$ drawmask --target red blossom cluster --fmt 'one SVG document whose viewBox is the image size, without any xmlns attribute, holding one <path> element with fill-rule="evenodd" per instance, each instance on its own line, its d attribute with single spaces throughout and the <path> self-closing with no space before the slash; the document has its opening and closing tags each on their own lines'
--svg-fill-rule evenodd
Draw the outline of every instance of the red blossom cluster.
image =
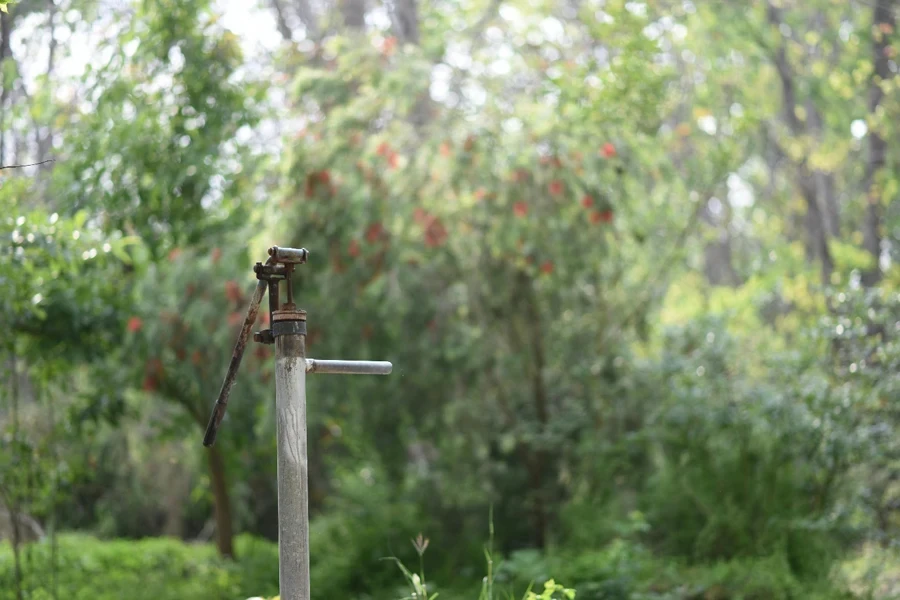
<svg viewBox="0 0 900 600">
<path fill-rule="evenodd" d="M 157 358 L 152 358 L 145 364 L 145 377 L 143 383 L 143 389 L 146 391 L 152 392 L 158 389 L 159 381 L 163 374 L 163 366 L 161 360 Z"/>
<path fill-rule="evenodd" d="M 376 148 L 376 154 L 385 158 L 391 168 L 396 168 L 399 166 L 400 158 L 399 154 L 391 148 L 390 144 L 383 142 Z"/>
<path fill-rule="evenodd" d="M 232 279 L 225 282 L 225 296 L 231 303 L 240 304 L 243 298 L 241 289 L 238 283 Z"/>
<path fill-rule="evenodd" d="M 424 239 L 426 246 L 433 248 L 443 246 L 446 242 L 448 237 L 448 233 L 446 228 L 438 217 L 421 208 L 416 208 L 414 212 L 414 219 L 424 230 Z"/>
<path fill-rule="evenodd" d="M 305 184 L 305 194 L 307 198 L 311 198 L 320 186 L 327 186 L 329 193 L 334 194 L 334 187 L 331 182 L 331 177 L 329 171 L 324 170 L 308 173 Z"/>
<path fill-rule="evenodd" d="M 136 316 L 132 316 L 127 323 L 127 330 L 132 333 L 135 333 L 141 330 L 143 325 L 143 322 L 141 318 Z"/>
</svg>

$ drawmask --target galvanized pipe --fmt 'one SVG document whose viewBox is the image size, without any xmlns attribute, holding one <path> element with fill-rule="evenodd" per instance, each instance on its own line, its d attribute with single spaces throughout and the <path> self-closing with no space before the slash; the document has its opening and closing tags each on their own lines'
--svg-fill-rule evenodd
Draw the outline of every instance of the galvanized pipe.
<svg viewBox="0 0 900 600">
<path fill-rule="evenodd" d="M 306 371 L 310 373 L 341 374 L 380 375 L 389 375 L 392 371 L 392 363 L 385 361 L 358 361 L 306 359 Z"/>
<path fill-rule="evenodd" d="M 277 474 L 278 502 L 279 584 L 281 600 L 310 600 L 307 441 L 305 327 L 289 333 L 275 332 L 276 365 Z"/>
<path fill-rule="evenodd" d="M 275 262 L 279 263 L 298 264 L 304 263 L 307 261 L 309 254 L 308 250 L 304 248 L 290 248 L 274 246 L 268 249 L 269 254 Z"/>
</svg>

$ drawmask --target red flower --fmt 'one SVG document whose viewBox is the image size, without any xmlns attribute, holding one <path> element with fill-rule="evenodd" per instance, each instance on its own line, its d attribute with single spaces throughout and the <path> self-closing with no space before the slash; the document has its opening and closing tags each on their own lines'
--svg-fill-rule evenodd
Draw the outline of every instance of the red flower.
<svg viewBox="0 0 900 600">
<path fill-rule="evenodd" d="M 136 316 L 132 316 L 127 323 L 127 328 L 129 332 L 136 333 L 142 329 L 142 319 Z"/>
<path fill-rule="evenodd" d="M 615 146 L 611 143 L 608 142 L 603 145 L 601 152 L 605 158 L 613 158 L 616 154 L 616 150 Z"/>
<path fill-rule="evenodd" d="M 525 217 L 528 212 L 528 205 L 522 201 L 518 201 L 513 204 L 513 210 L 514 214 L 518 217 Z"/>
<path fill-rule="evenodd" d="M 377 148 L 376 153 L 380 156 L 387 156 L 391 151 L 390 146 L 385 142 L 381 142 Z"/>
<path fill-rule="evenodd" d="M 397 38 L 390 36 L 385 38 L 382 44 L 382 51 L 383 55 L 388 56 L 392 54 L 395 50 L 397 42 Z"/>
<path fill-rule="evenodd" d="M 365 235 L 366 239 L 369 243 L 375 243 L 378 239 L 382 237 L 384 232 L 384 228 L 380 222 L 374 222 L 368 227 Z"/>
<path fill-rule="evenodd" d="M 540 164 L 545 166 L 549 165 L 556 168 L 561 168 L 562 164 L 559 158 L 555 156 L 542 156 L 540 159 Z"/>
<path fill-rule="evenodd" d="M 158 383 L 156 378 L 151 375 L 147 375 L 144 379 L 142 386 L 145 391 L 151 392 L 155 391 L 158 387 Z"/>
<path fill-rule="evenodd" d="M 593 198 L 589 195 L 584 195 L 581 201 L 582 206 L 587 209 L 592 207 L 594 203 Z"/>
<path fill-rule="evenodd" d="M 359 256 L 360 252 L 360 247 L 358 242 L 354 238 L 350 243 L 348 247 L 348 253 L 351 257 L 355 257 Z"/>
<path fill-rule="evenodd" d="M 602 211 L 593 211 L 590 215 L 590 219 L 591 223 L 595 224 L 603 222 L 604 223 L 608 223 L 612 222 L 613 216 L 612 211 L 608 210 Z"/>
<path fill-rule="evenodd" d="M 242 300 L 242 294 L 241 289 L 238 283 L 233 280 L 228 280 L 225 284 L 225 292 L 226 298 L 230 301 L 238 303 Z"/>
<path fill-rule="evenodd" d="M 548 188 L 550 194 L 554 196 L 558 196 L 562 194 L 564 190 L 564 185 L 562 181 L 558 180 L 554 180 L 550 182 Z"/>
<path fill-rule="evenodd" d="M 330 174 L 326 169 L 321 171 L 313 172 L 308 175 L 306 179 L 305 190 L 306 197 L 311 197 L 319 184 L 325 185 L 329 185 L 331 180 L 330 178 Z M 333 193 L 333 188 L 329 186 L 329 190 Z"/>
<path fill-rule="evenodd" d="M 425 242 L 428 247 L 435 247 L 442 246 L 446 241 L 448 237 L 448 233 L 445 227 L 439 219 L 435 217 L 432 217 L 425 230 Z"/>
<path fill-rule="evenodd" d="M 440 154 L 445 157 L 449 157 L 451 154 L 451 147 L 449 143 L 447 142 L 443 142 L 440 146 Z"/>
<path fill-rule="evenodd" d="M 178 248 L 174 248 L 168 253 L 168 258 L 170 262 L 174 262 L 181 254 L 182 250 Z"/>
<path fill-rule="evenodd" d="M 388 163 L 391 168 L 397 168 L 399 165 L 399 155 L 395 152 L 391 152 L 388 158 Z"/>
<path fill-rule="evenodd" d="M 547 260 L 541 264 L 540 268 L 541 272 L 546 274 L 550 274 L 554 271 L 554 266 L 551 261 Z"/>
<path fill-rule="evenodd" d="M 217 264 L 220 259 L 222 255 L 222 251 L 218 248 L 214 248 L 212 251 L 211 255 L 212 263 Z"/>
</svg>

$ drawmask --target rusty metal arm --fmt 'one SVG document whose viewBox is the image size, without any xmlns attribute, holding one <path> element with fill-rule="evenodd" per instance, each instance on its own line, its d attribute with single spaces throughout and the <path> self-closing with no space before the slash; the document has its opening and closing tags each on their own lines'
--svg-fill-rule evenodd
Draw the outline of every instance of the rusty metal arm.
<svg viewBox="0 0 900 600">
<path fill-rule="evenodd" d="M 262 299 L 269 284 L 264 280 L 259 280 L 251 300 L 244 322 L 234 349 L 232 357 L 218 397 L 214 406 L 203 441 L 203 445 L 209 447 L 214 444 L 218 429 L 224 417 L 229 396 L 249 338 L 251 329 L 256 319 Z M 265 264 L 270 265 L 275 262 L 275 258 L 269 258 Z"/>
<path fill-rule="evenodd" d="M 360 361 L 306 359 L 306 372 L 311 373 L 341 374 L 382 375 L 389 375 L 392 371 L 392 363 L 385 361 Z"/>
</svg>

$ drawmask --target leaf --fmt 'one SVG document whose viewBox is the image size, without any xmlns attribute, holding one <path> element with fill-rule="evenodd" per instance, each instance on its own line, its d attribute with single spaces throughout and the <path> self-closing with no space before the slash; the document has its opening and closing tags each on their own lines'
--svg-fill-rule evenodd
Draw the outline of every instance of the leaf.
<svg viewBox="0 0 900 600">
<path fill-rule="evenodd" d="M 8 3 L 6 2 L 0 2 L 0 12 L 7 13 L 8 15 Z"/>
</svg>

